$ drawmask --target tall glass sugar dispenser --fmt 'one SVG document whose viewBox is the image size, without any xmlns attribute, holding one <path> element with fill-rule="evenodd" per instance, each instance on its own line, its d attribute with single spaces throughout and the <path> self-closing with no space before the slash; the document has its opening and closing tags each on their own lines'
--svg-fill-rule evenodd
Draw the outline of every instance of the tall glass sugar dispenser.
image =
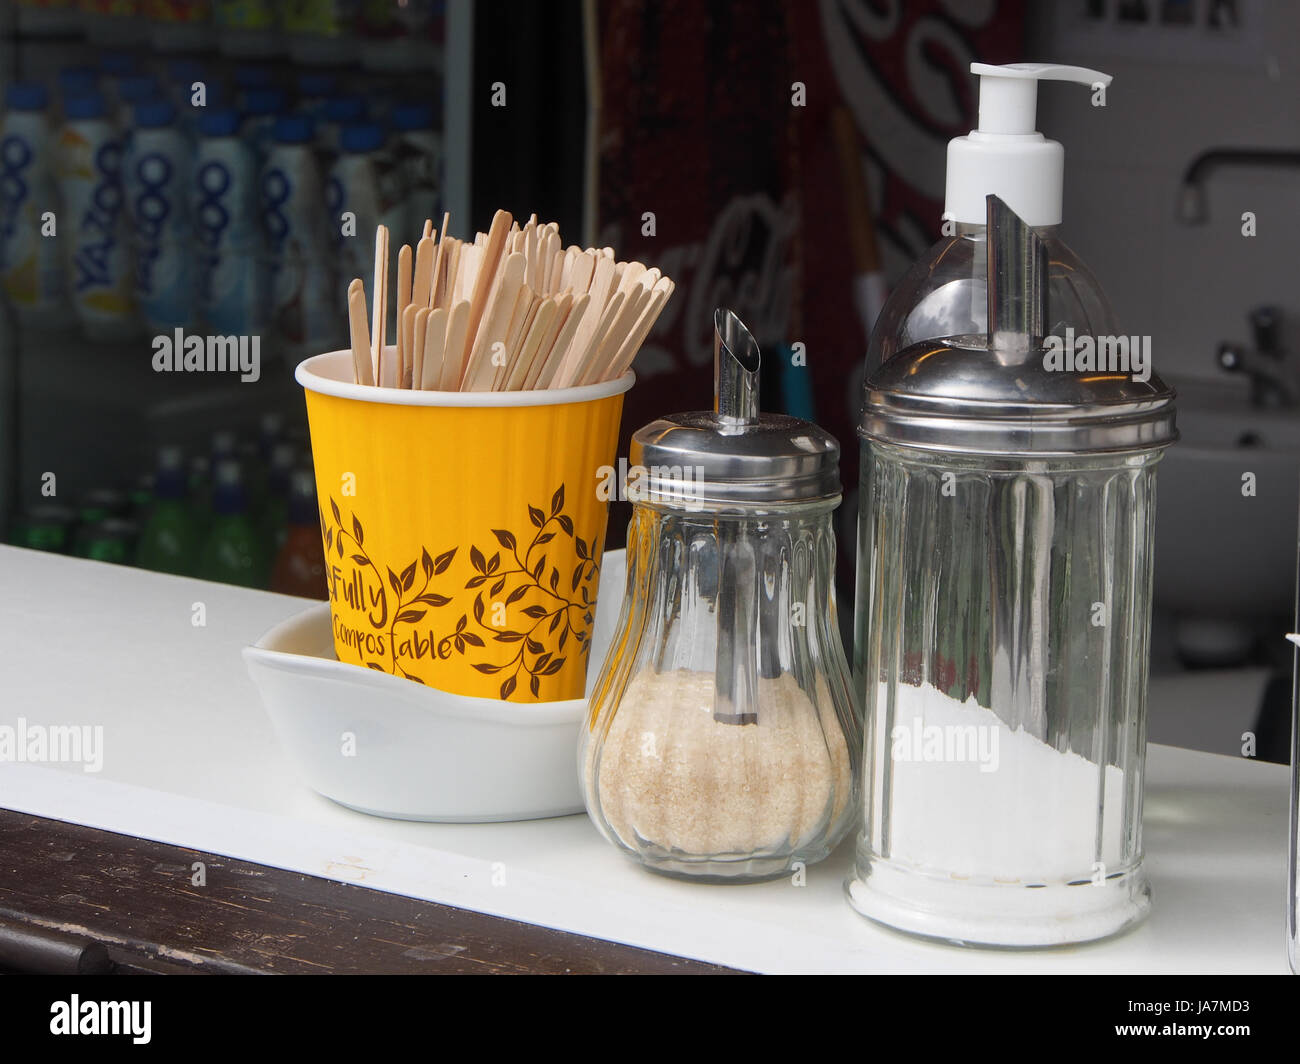
<svg viewBox="0 0 1300 1064">
<path fill-rule="evenodd" d="M 893 292 L 872 335 L 862 417 L 855 672 L 866 713 L 864 821 L 847 890 L 851 905 L 868 917 L 905 931 L 969 944 L 1039 946 L 1105 937 L 1139 921 L 1150 907 L 1141 832 L 1156 463 L 1176 437 L 1172 392 L 1151 371 L 1149 340 L 1120 335 L 1107 301 L 1090 272 L 1058 237 L 1064 158 L 1061 146 L 1033 130 L 1038 79 L 1080 81 L 1103 101 L 1107 75 L 1070 66 L 973 64 L 981 79 L 979 129 L 949 145 L 945 216 L 954 226 Z"/>
<path fill-rule="evenodd" d="M 633 434 L 627 492 L 634 507 L 627 538 L 627 594 L 609 651 L 590 698 L 591 712 L 581 735 L 579 770 L 589 813 L 605 839 L 652 870 L 677 877 L 734 882 L 792 874 L 825 857 L 855 821 L 862 727 L 835 618 L 833 509 L 839 504 L 838 445 L 829 434 L 805 420 L 758 412 L 759 348 L 735 314 L 720 310 L 715 317 L 715 409 L 659 418 Z"/>
</svg>

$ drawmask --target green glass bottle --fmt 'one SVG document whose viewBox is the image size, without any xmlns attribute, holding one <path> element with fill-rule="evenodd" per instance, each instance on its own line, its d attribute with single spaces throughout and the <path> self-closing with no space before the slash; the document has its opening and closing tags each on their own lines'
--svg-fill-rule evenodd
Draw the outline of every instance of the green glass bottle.
<svg viewBox="0 0 1300 1064">
<path fill-rule="evenodd" d="M 138 534 L 138 525 L 126 518 L 109 517 L 91 526 L 84 527 L 79 535 L 75 553 L 82 558 L 116 564 L 129 564 L 135 553 Z"/>
<path fill-rule="evenodd" d="M 78 520 L 84 526 L 92 526 L 108 518 L 123 517 L 128 514 L 130 507 L 129 499 L 126 493 L 112 488 L 97 488 L 87 492 L 82 496 L 78 509 Z"/>
<path fill-rule="evenodd" d="M 150 570 L 177 575 L 194 575 L 197 563 L 200 534 L 190 509 L 188 495 L 188 476 L 183 453 L 179 447 L 169 446 L 160 450 L 154 479 L 153 502 L 137 548 L 136 565 Z"/>
<path fill-rule="evenodd" d="M 213 472 L 213 523 L 200 552 L 198 574 L 199 578 L 248 587 L 265 587 L 267 570 L 266 556 L 247 511 L 247 499 L 241 463 L 234 459 L 224 459 L 216 463 Z"/>
<path fill-rule="evenodd" d="M 11 542 L 16 546 L 56 553 L 66 553 L 71 546 L 72 530 L 76 522 L 76 516 L 69 508 L 52 504 L 42 504 L 26 509 L 14 525 Z"/>
</svg>

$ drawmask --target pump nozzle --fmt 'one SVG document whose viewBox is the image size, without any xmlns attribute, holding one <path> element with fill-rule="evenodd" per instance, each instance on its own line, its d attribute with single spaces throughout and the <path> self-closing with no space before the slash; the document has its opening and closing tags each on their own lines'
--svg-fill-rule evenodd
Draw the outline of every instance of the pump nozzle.
<svg viewBox="0 0 1300 1064">
<path fill-rule="evenodd" d="M 994 194 L 987 197 L 987 304 L 989 349 L 997 352 L 1000 359 L 1019 361 L 1038 348 L 1044 335 L 1047 316 L 1047 248 L 1031 227 L 1027 225 Z"/>
<path fill-rule="evenodd" d="M 1107 74 L 1086 68 L 1058 64 L 1024 63 L 1001 65 L 973 63 L 970 71 L 980 77 L 979 124 L 968 136 L 952 139 L 948 149 L 945 218 L 964 223 L 981 224 L 985 221 L 985 196 L 996 195 L 1031 227 L 1054 225 L 1061 221 L 1064 154 L 1061 144 L 1047 139 L 1035 130 L 1038 80 L 1072 81 L 1102 90 L 1113 80 Z"/>
</svg>

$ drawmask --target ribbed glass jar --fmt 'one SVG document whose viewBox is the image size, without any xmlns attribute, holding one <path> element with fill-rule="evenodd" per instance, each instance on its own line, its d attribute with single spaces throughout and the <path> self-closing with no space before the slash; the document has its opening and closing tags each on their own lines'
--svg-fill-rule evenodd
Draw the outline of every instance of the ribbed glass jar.
<svg viewBox="0 0 1300 1064">
<path fill-rule="evenodd" d="M 1149 888 L 1142 867 L 1141 813 L 1156 464 L 1163 450 L 1045 459 L 961 455 L 863 440 L 855 670 L 866 713 L 864 821 L 848 898 L 860 912 L 896 928 L 955 941 L 1004 946 L 1035 946 L 1105 937 L 1141 919 L 1149 909 Z"/>
<path fill-rule="evenodd" d="M 776 514 L 729 516 L 636 505 L 627 535 L 627 596 L 610 651 L 592 694 L 590 715 L 581 737 L 579 768 L 589 813 L 602 834 L 615 846 L 657 872 L 689 878 L 732 881 L 775 877 L 824 858 L 847 831 L 857 814 L 861 727 L 835 618 L 833 579 L 835 547 L 830 514 L 839 497 Z M 727 699 L 718 696 L 720 659 L 730 662 Z M 744 721 L 718 718 L 724 704 Z"/>
</svg>

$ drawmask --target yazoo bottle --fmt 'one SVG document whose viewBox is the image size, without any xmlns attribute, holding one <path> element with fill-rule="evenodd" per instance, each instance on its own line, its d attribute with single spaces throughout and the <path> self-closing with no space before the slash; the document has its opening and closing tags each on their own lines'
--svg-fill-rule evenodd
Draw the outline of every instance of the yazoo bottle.
<svg viewBox="0 0 1300 1064">
<path fill-rule="evenodd" d="M 97 64 L 100 71 L 107 76 L 114 78 L 119 78 L 129 75 L 135 70 L 136 60 L 132 52 L 116 49 L 99 49 L 97 53 Z"/>
<path fill-rule="evenodd" d="M 236 103 L 241 106 L 246 106 L 246 94 L 252 90 L 274 88 L 275 78 L 271 68 L 263 64 L 244 63 L 235 68 L 232 75 L 232 81 L 236 94 Z"/>
<path fill-rule="evenodd" d="M 179 56 L 169 59 L 165 65 L 166 83 L 169 94 L 178 107 L 182 101 L 188 102 L 191 96 L 194 83 L 205 81 L 206 73 L 204 63 L 190 56 Z"/>
<path fill-rule="evenodd" d="M 286 110 L 286 96 L 281 90 L 267 85 L 245 89 L 241 94 L 244 117 L 240 132 L 251 148 L 258 168 L 264 166 L 271 150 L 274 129 L 277 118 Z"/>
<path fill-rule="evenodd" d="M 138 105 L 162 96 L 162 88 L 157 78 L 151 74 L 130 74 L 117 78 L 112 87 L 110 98 L 116 98 L 115 118 L 120 128 L 128 130 L 132 127 L 134 119 L 134 108 Z"/>
<path fill-rule="evenodd" d="M 390 117 L 391 135 L 389 149 L 397 161 L 406 191 L 405 231 L 418 230 L 426 219 L 433 219 L 437 225 L 440 209 L 439 203 L 441 182 L 442 148 L 441 138 L 433 126 L 433 111 L 429 105 L 421 103 L 405 103 L 395 107 Z"/>
<path fill-rule="evenodd" d="M 121 80 L 133 74 L 138 66 L 133 52 L 111 49 L 97 50 L 96 66 L 101 75 L 99 88 L 104 92 L 109 105 L 110 114 L 120 116 L 121 99 L 119 88 Z"/>
<path fill-rule="evenodd" d="M 338 276 L 340 305 L 346 305 L 346 288 L 352 278 L 360 277 L 366 285 L 367 306 L 372 306 L 374 235 L 377 225 L 384 224 L 392 234 L 418 230 L 406 215 L 402 174 L 395 158 L 383 149 L 383 133 L 378 123 L 359 123 L 344 127 L 341 137 L 341 153 L 330 172 L 326 192 L 329 223 L 335 236 L 339 266 Z M 396 284 L 390 284 L 388 312 L 394 328 L 396 312 Z M 342 219 L 345 212 L 353 216 L 345 233 Z"/>
<path fill-rule="evenodd" d="M 262 283 L 264 264 L 257 220 L 257 175 L 253 153 L 238 134 L 239 118 L 233 109 L 218 108 L 201 111 L 190 206 L 198 253 L 198 308 L 213 332 L 224 335 L 251 335 L 259 332 L 262 325 L 261 307 L 266 285 Z"/>
<path fill-rule="evenodd" d="M 60 69 L 58 76 L 58 81 L 61 101 L 65 103 L 72 98 L 96 91 L 98 83 L 98 76 L 94 68 L 86 66 L 70 66 Z"/>
<path fill-rule="evenodd" d="M 203 88 L 203 107 L 217 106 L 219 92 L 217 82 L 209 83 L 204 65 L 193 57 L 183 56 L 170 59 L 166 65 L 165 92 L 177 110 L 181 126 L 192 141 L 197 139 L 198 118 L 204 108 L 194 106 L 195 86 L 201 84 Z"/>
<path fill-rule="evenodd" d="M 317 122 L 324 117 L 325 104 L 336 88 L 338 78 L 326 71 L 306 70 L 299 73 L 296 86 L 297 90 L 296 110 Z"/>
<path fill-rule="evenodd" d="M 107 103 L 101 93 L 93 92 L 67 99 L 64 106 L 65 120 L 56 144 L 55 164 L 63 205 L 66 230 L 63 235 L 68 261 L 68 282 L 74 310 L 87 337 L 93 340 L 112 340 L 132 335 L 136 331 L 129 235 L 122 182 L 123 148 L 121 137 L 109 121 Z"/>
<path fill-rule="evenodd" d="M 320 119 L 315 128 L 315 141 L 317 153 L 323 172 L 327 172 L 339 154 L 341 147 L 341 134 L 343 126 L 363 121 L 367 111 L 366 102 L 361 96 L 352 94 L 334 95 L 326 99 L 320 110 Z"/>
<path fill-rule="evenodd" d="M 312 128 L 309 120 L 302 116 L 282 116 L 276 123 L 272 152 L 260 180 L 260 207 L 270 266 L 270 319 L 275 335 L 290 355 L 321 351 L 340 334 L 339 306 L 333 286 L 322 182 L 311 146 Z"/>
<path fill-rule="evenodd" d="M 59 207 L 51 156 L 51 138 L 45 115 L 49 100 L 44 86 L 35 83 L 17 82 L 10 85 L 6 97 L 7 109 L 0 127 L 0 279 L 22 323 L 43 326 L 56 325 L 62 310 L 63 278 L 57 234 L 43 235 L 43 228 L 57 223 Z M 48 212 L 53 212 L 52 219 L 42 220 Z"/>
<path fill-rule="evenodd" d="M 134 251 L 137 301 L 144 319 L 151 329 L 166 331 L 189 324 L 192 318 L 194 250 L 188 218 L 191 148 L 175 121 L 175 108 L 166 100 L 155 100 L 135 106 L 135 130 L 127 152 L 123 183 L 135 236 Z"/>
</svg>

